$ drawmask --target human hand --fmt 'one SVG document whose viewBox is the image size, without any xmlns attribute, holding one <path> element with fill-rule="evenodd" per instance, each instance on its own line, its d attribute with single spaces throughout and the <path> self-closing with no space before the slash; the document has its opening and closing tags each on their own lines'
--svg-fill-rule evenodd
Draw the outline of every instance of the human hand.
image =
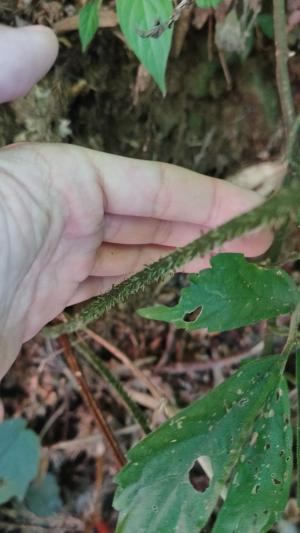
<svg viewBox="0 0 300 533">
<path fill-rule="evenodd" d="M 22 342 L 29 339 L 67 306 L 101 293 L 151 262 L 194 239 L 202 232 L 218 225 L 258 204 L 261 200 L 256 194 L 236 187 L 226 182 L 210 178 L 167 164 L 132 160 L 69 145 L 33 144 L 26 143 L 4 148 L 0 151 L 0 227 L 2 258 L 0 265 L 0 341 L 1 357 L 0 374 L 4 374 L 15 358 Z M 263 252 L 270 244 L 271 236 L 267 230 L 226 244 L 223 249 L 243 252 L 250 256 L 255 256 Z M 49 32 L 40 30 L 45 50 L 49 47 L 51 54 L 43 53 L 45 57 L 54 57 L 55 40 Z M 187 265 L 184 271 L 194 271 L 208 265 L 208 259 L 204 258 Z M 19 95 L 24 94 L 32 82 L 37 80 L 43 72 L 34 71 L 25 89 L 19 86 Z M 1 82 L 2 100 L 10 98 L 9 88 Z M 36 61 L 32 68 L 44 63 Z M 6 76 L 7 84 L 12 77 Z"/>
</svg>

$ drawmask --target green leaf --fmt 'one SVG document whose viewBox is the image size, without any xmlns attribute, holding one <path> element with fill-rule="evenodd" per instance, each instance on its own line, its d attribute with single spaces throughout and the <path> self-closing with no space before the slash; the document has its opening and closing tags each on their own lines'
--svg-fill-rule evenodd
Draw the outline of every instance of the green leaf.
<svg viewBox="0 0 300 533">
<path fill-rule="evenodd" d="M 224 1 L 222 0 L 196 0 L 196 3 L 198 7 L 203 8 L 214 8 L 216 7 Z"/>
<path fill-rule="evenodd" d="M 96 32 L 99 26 L 100 8 L 103 0 L 89 0 L 86 5 L 82 7 L 79 13 L 79 34 L 82 46 L 83 53 L 86 51 Z"/>
<path fill-rule="evenodd" d="M 243 326 L 291 312 L 299 300 L 299 293 L 292 278 L 282 270 L 277 268 L 267 269 L 246 261 L 242 254 L 230 254 L 225 253 L 212 257 L 210 268 L 189 276 L 190 286 L 182 290 L 178 305 L 170 308 L 165 306 L 156 306 L 142 309 L 138 311 L 140 315 L 146 318 L 165 321 L 174 323 L 176 327 L 191 330 L 206 328 L 211 332 L 225 331 Z M 198 310 L 201 305 L 202 309 L 200 315 L 194 319 L 189 321 L 186 315 Z"/>
<path fill-rule="evenodd" d="M 262 411 L 268 397 L 278 384 L 283 363 L 280 356 L 271 356 L 246 363 L 237 373 L 207 395 L 179 413 L 142 441 L 131 450 L 128 455 L 129 462 L 117 477 L 118 488 L 114 504 L 117 510 L 121 511 L 116 533 L 162 533 L 174 531 L 182 531 L 190 533 L 198 533 L 208 520 L 224 490 L 225 485 L 234 474 L 236 464 L 243 454 L 248 453 L 249 444 L 253 443 L 253 427 L 258 414 Z M 189 480 L 189 472 L 195 462 L 200 456 L 211 466 L 212 476 L 209 486 L 204 492 L 196 492 Z M 252 487 L 257 482 L 253 479 Z"/>
<path fill-rule="evenodd" d="M 38 437 L 33 431 L 26 429 L 26 422 L 22 419 L 8 420 L 0 424 L 0 504 L 4 503 L 16 496 L 19 500 L 23 499 L 30 482 L 34 479 L 37 474 L 40 456 L 40 445 Z"/>
<path fill-rule="evenodd" d="M 41 481 L 32 483 L 27 492 L 25 499 L 25 503 L 29 510 L 37 515 L 42 517 L 54 514 L 60 511 L 63 505 L 60 495 L 59 488 L 55 477 L 49 472 Z"/>
<path fill-rule="evenodd" d="M 171 46 L 172 36 L 173 29 L 166 29 L 159 38 L 143 38 L 138 34 L 142 31 L 147 31 L 152 29 L 158 22 L 163 23 L 169 20 L 173 10 L 172 0 L 117 0 L 117 13 L 121 28 L 129 45 L 132 49 L 140 61 L 153 77 L 164 95 L 166 91 L 165 75 L 168 58 Z"/>
<path fill-rule="evenodd" d="M 245 446 L 235 470 L 235 474 L 230 486 L 228 494 L 219 514 L 212 533 L 225 533 L 240 532 L 263 533 L 269 531 L 271 526 L 279 519 L 288 501 L 292 475 L 292 430 L 290 420 L 290 409 L 287 385 L 283 377 L 278 389 L 274 391 L 263 413 L 255 422 L 252 441 Z"/>
<path fill-rule="evenodd" d="M 264 13 L 262 13 L 258 15 L 257 20 L 258 24 L 264 35 L 270 39 L 274 40 L 274 25 L 273 16 L 270 14 Z"/>
</svg>

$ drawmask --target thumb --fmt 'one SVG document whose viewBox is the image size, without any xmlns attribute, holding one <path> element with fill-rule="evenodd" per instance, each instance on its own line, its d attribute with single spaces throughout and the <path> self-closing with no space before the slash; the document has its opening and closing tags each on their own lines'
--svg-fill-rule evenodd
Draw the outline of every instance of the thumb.
<svg viewBox="0 0 300 533">
<path fill-rule="evenodd" d="M 10 101 L 23 96 L 27 94 L 34 84 L 38 81 L 46 74 L 53 64 L 56 58 L 58 51 L 58 41 L 53 31 L 47 27 L 41 26 L 30 26 L 19 28 L 13 28 L 0 25 L 0 102 Z"/>
</svg>

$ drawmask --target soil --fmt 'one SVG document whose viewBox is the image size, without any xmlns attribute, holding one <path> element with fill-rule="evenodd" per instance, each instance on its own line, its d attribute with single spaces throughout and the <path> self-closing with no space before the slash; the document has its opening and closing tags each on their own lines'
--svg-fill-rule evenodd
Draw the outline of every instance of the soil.
<svg viewBox="0 0 300 533">
<path fill-rule="evenodd" d="M 133 54 L 127 49 L 117 28 L 100 30 L 86 54 L 82 54 L 76 31 L 60 35 L 60 52 L 56 65 L 43 81 L 37 85 L 25 99 L 0 107 L 0 145 L 21 141 L 66 142 L 123 155 L 178 164 L 206 174 L 223 178 L 250 164 L 272 161 L 280 154 L 283 135 L 274 72 L 274 52 L 272 40 L 256 43 L 249 57 L 243 61 L 234 56 L 226 58 L 233 84 L 229 91 L 217 53 L 209 62 L 207 47 L 207 26 L 199 31 L 191 25 L 179 57 L 172 56 L 168 71 L 168 96 L 163 97 L 152 81 L 146 77 L 143 84 L 136 74 L 143 75 Z M 113 478 L 117 468 L 95 425 L 93 417 L 84 404 L 73 376 L 65 363 L 60 345 L 38 336 L 24 346 L 22 353 L 3 381 L 1 396 L 1 417 L 23 416 L 40 436 L 43 444 L 43 462 L 58 479 L 64 506 L 59 516 L 41 519 L 34 518 L 23 506 L 5 506 L 0 513 L 0 531 L 44 531 L 46 527 L 55 532 L 85 531 L 107 533 L 114 531 L 116 515 L 111 506 L 114 489 Z M 213 336 L 199 331 L 189 335 L 170 326 L 143 320 L 133 312 L 142 302 L 135 301 L 111 313 L 91 327 L 98 337 L 86 332 L 88 343 L 140 404 L 155 427 L 165 419 L 165 410 L 129 369 L 100 344 L 102 337 L 121 350 L 144 371 L 160 391 L 165 402 L 174 408 L 185 406 L 222 381 L 242 359 L 249 357 L 259 346 L 265 325 Z M 142 435 L 114 391 L 85 364 L 84 371 L 91 390 L 124 450 L 129 449 Z M 0 21 L 11 25 L 40 22 L 52 25 L 74 13 L 81 3 L 20 1 L 1 1 Z M 143 303 L 155 300 L 171 303 L 177 298 L 178 288 L 186 283 L 185 277 L 178 275 L 168 285 L 142 297 Z M 291 526 L 298 521 L 293 497 L 284 518 Z M 293 79 L 297 83 L 300 70 L 296 57 L 290 66 Z M 296 103 L 300 100 L 296 92 Z"/>
</svg>

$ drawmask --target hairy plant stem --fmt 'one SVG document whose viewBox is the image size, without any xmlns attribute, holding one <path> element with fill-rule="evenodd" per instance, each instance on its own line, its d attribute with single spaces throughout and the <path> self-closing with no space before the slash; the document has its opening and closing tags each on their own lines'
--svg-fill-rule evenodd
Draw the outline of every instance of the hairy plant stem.
<svg viewBox="0 0 300 533">
<path fill-rule="evenodd" d="M 272 224 L 276 227 L 280 226 L 285 218 L 300 211 L 300 189 L 296 187 L 282 188 L 277 194 L 255 209 L 232 220 L 198 238 L 187 245 L 162 258 L 113 288 L 105 294 L 94 299 L 67 323 L 44 328 L 43 332 L 45 336 L 54 338 L 64 333 L 71 333 L 82 329 L 91 322 L 99 318 L 107 311 L 119 304 L 128 300 L 130 296 L 137 294 L 148 286 L 158 282 L 166 280 L 168 276 L 193 259 L 198 256 L 202 256 L 222 245 L 226 241 L 234 239 L 259 227 Z"/>
<path fill-rule="evenodd" d="M 151 432 L 150 428 L 143 413 L 139 407 L 132 399 L 126 391 L 119 380 L 117 379 L 103 363 L 100 357 L 93 352 L 84 341 L 83 341 L 76 345 L 76 349 L 97 374 L 98 374 L 107 382 L 111 385 L 123 401 L 132 416 L 142 429 L 143 433 L 147 434 Z"/>
<path fill-rule="evenodd" d="M 288 68 L 288 51 L 287 40 L 286 23 L 285 0 L 273 0 L 274 31 L 275 33 L 276 59 L 276 72 L 277 84 L 279 95 L 285 129 L 287 139 L 291 131 L 294 123 L 295 117 L 294 107 L 290 83 Z"/>
</svg>

